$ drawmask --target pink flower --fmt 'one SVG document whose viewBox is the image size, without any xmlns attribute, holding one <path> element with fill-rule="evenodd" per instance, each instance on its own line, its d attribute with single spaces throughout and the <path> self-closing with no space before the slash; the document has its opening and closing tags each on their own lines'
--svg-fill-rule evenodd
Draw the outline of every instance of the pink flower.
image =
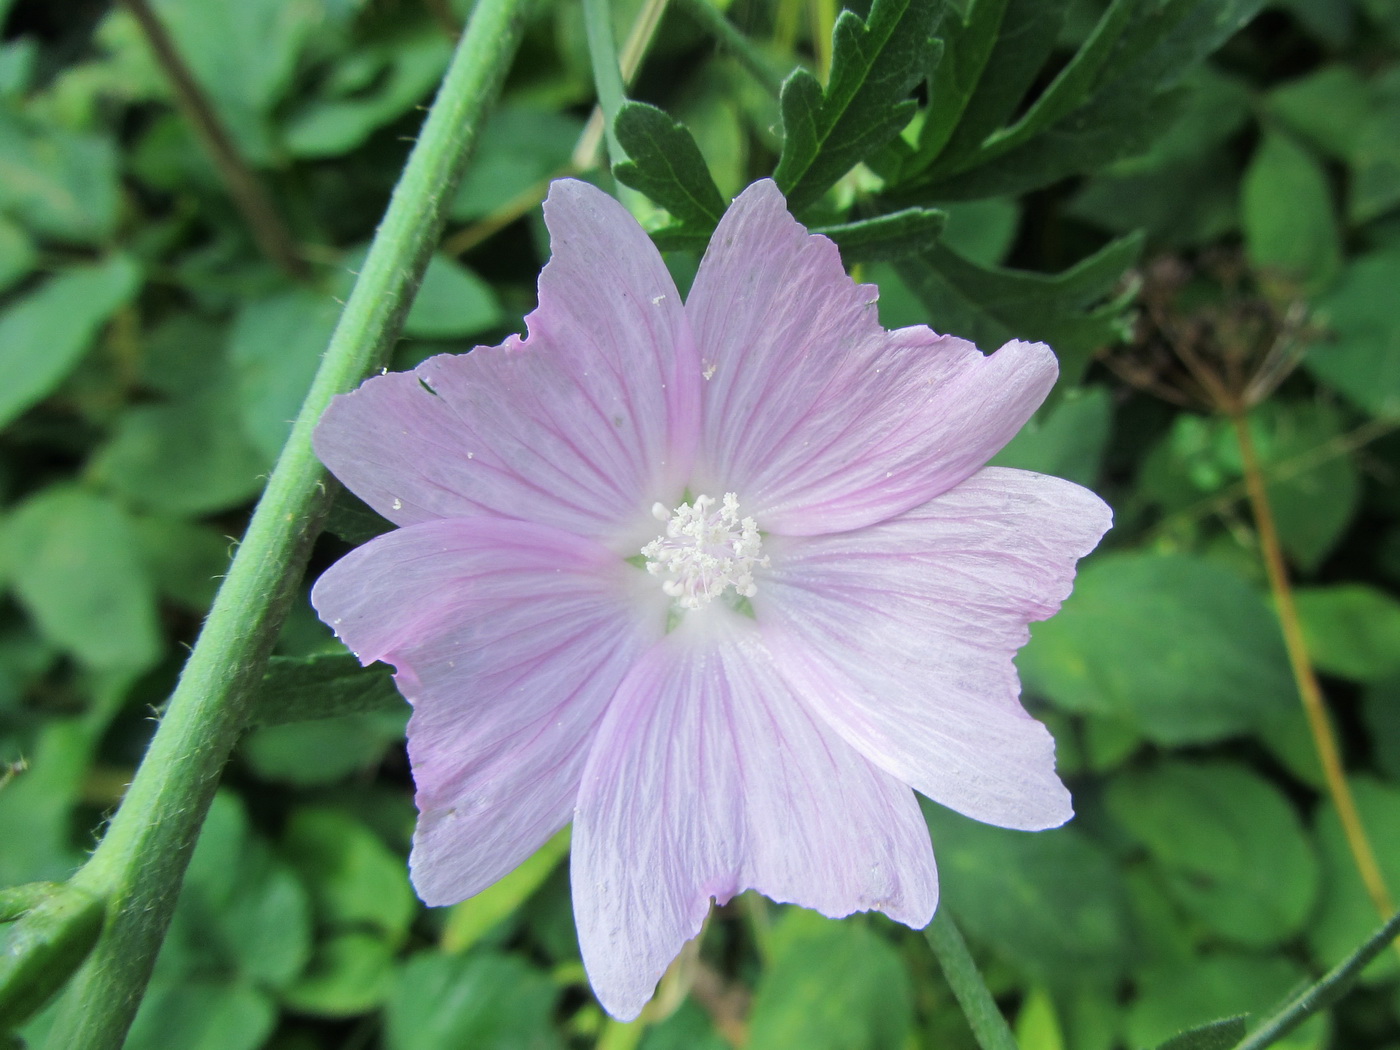
<svg viewBox="0 0 1400 1050">
<path fill-rule="evenodd" d="M 1042 403 L 1058 372 L 1047 346 L 1014 341 L 986 357 L 968 342 L 917 326 L 887 333 L 877 322 L 875 288 L 851 282 L 831 241 L 804 231 L 771 181 L 751 185 L 724 215 L 684 304 L 648 236 L 619 204 L 583 182 L 559 181 L 544 205 L 553 251 L 525 337 L 374 378 L 330 406 L 315 436 L 320 457 L 349 488 L 400 527 L 352 552 L 321 577 L 312 596 L 319 613 L 363 662 L 390 661 L 414 710 L 408 733 L 420 814 L 411 863 L 416 890 L 433 906 L 461 901 L 499 880 L 572 819 L 572 893 L 583 959 L 602 1005 L 630 1020 L 711 906 L 748 888 L 834 916 L 875 908 L 915 928 L 930 921 L 938 898 L 933 851 L 914 791 L 976 819 L 1015 829 L 1049 829 L 1072 815 L 1048 731 L 1021 708 L 1013 654 L 1069 592 L 1075 564 L 1109 527 L 1110 511 L 1093 493 L 1061 479 L 984 465 Z"/>
</svg>

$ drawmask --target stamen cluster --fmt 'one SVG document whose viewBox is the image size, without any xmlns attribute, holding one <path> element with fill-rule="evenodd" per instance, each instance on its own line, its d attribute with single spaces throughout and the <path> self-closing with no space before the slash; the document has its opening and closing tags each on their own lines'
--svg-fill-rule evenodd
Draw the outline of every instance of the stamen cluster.
<svg viewBox="0 0 1400 1050">
<path fill-rule="evenodd" d="M 684 609 L 699 609 L 732 586 L 740 597 L 751 597 L 757 592 L 752 569 L 768 565 L 768 558 L 761 555 L 761 539 L 754 517 L 740 518 L 738 500 L 734 493 L 726 493 L 718 510 L 712 511 L 715 501 L 713 497 L 701 495 L 671 511 L 658 501 L 652 508 L 653 516 L 666 523 L 666 533 L 644 546 L 640 552 L 647 560 L 646 569 L 653 575 L 668 575 L 661 588 Z"/>
</svg>

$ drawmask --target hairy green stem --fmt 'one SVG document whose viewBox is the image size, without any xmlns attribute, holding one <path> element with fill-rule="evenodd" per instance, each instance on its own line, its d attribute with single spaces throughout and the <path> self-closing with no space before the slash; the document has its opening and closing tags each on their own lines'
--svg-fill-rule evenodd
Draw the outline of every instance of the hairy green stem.
<svg viewBox="0 0 1400 1050">
<path fill-rule="evenodd" d="M 982 1050 L 1019 1050 L 1014 1036 L 996 1004 L 947 908 L 943 905 L 936 913 L 932 923 L 925 929 L 925 935 L 937 958 L 945 976 L 968 1021 L 974 1036 Z"/>
<path fill-rule="evenodd" d="M 611 6 L 608 0 L 583 0 L 583 12 L 588 46 L 599 105 L 602 109 L 610 162 L 615 165 L 627 159 L 627 155 L 616 138 L 614 122 L 626 96 L 611 18 Z"/>
<path fill-rule="evenodd" d="M 1349 957 L 1337 965 L 1315 984 L 1282 1005 L 1277 1012 L 1237 1046 L 1235 1050 L 1262 1050 L 1281 1039 L 1315 1014 L 1326 1009 L 1349 989 L 1366 965 L 1382 953 L 1400 933 L 1400 912 L 1396 912 L 1380 927 Z"/>
<path fill-rule="evenodd" d="M 332 396 L 349 389 L 387 356 L 443 227 L 447 206 L 462 175 L 486 111 L 498 92 L 520 41 L 527 0 L 480 0 L 413 150 L 310 391 L 145 758 L 98 849 L 73 882 L 106 901 L 108 912 L 102 936 L 63 1000 L 47 1045 L 53 1050 L 118 1050 L 136 1010 L 168 924 L 189 856 L 228 755 L 239 734 L 328 503 L 327 476 L 312 452 L 311 431 Z"/>
</svg>

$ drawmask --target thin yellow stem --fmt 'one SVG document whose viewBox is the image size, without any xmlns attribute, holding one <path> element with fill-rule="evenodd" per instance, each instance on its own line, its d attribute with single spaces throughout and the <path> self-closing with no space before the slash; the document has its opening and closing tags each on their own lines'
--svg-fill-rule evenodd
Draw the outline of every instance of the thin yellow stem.
<svg viewBox="0 0 1400 1050">
<path fill-rule="evenodd" d="M 1337 811 L 1353 859 L 1369 896 L 1383 919 L 1392 915 L 1396 909 L 1358 812 L 1344 772 L 1337 743 L 1328 718 L 1320 685 L 1309 657 L 1274 520 L 1261 464 L 1242 405 L 1229 413 L 1241 451 L 1245 483 L 1255 520 L 1261 551 L 1282 630 L 1289 660 L 1324 774 L 1326 785 Z"/>
</svg>

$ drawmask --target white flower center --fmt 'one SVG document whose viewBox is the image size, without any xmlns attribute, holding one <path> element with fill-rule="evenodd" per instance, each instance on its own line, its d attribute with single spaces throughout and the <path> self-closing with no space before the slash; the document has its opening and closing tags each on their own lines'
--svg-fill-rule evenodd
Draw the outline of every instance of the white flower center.
<svg viewBox="0 0 1400 1050">
<path fill-rule="evenodd" d="M 726 493 L 717 511 L 714 498 L 703 495 L 670 511 L 660 502 L 653 506 L 653 516 L 666 524 L 666 532 L 641 549 L 649 574 L 666 576 L 661 587 L 684 609 L 698 609 L 721 595 L 731 586 L 740 597 L 751 597 L 757 592 L 752 573 L 754 568 L 768 565 L 768 558 L 761 555 L 761 541 L 757 525 L 752 517 L 740 518 L 738 500 L 734 493 Z"/>
</svg>

